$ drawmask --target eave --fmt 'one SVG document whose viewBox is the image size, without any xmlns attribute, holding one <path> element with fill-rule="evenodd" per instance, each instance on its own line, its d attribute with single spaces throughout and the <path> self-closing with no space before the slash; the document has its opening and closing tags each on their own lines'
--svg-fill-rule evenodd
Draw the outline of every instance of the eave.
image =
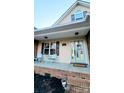
<svg viewBox="0 0 124 93">
<path fill-rule="evenodd" d="M 54 26 L 47 28 L 42 29 L 34 32 L 34 39 L 38 40 L 42 40 L 46 38 L 43 37 L 47 36 L 48 38 L 49 39 L 62 38 L 76 36 L 74 34 L 75 32 L 79 32 L 79 35 L 83 35 L 82 36 L 87 34 L 90 28 L 90 16 L 87 16 L 86 20 L 85 21 L 75 22 L 67 24 Z"/>
</svg>

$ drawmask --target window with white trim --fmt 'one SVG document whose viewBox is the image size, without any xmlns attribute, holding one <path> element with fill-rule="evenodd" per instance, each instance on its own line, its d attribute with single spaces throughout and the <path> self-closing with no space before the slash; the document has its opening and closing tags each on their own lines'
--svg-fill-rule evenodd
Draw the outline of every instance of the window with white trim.
<svg viewBox="0 0 124 93">
<path fill-rule="evenodd" d="M 42 45 L 42 49 L 43 53 L 42 51 L 43 55 L 55 55 L 55 54 L 59 56 L 59 42 L 58 41 L 56 42 L 52 42 L 46 43 L 42 43 L 43 47 Z"/>
<path fill-rule="evenodd" d="M 79 10 L 77 11 L 73 14 L 71 16 L 71 21 L 76 21 L 85 19 L 87 12 L 88 11 L 83 11 Z"/>
<path fill-rule="evenodd" d="M 44 53 L 45 55 L 49 55 L 49 43 L 44 43 Z"/>
<path fill-rule="evenodd" d="M 55 43 L 51 43 L 50 46 L 50 55 L 52 55 L 56 54 L 56 43 L 54 42 Z"/>
</svg>

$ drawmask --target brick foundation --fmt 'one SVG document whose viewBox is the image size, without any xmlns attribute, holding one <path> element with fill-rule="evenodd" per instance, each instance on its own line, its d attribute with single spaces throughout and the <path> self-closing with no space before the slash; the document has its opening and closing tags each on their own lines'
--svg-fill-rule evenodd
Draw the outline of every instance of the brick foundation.
<svg viewBox="0 0 124 93">
<path fill-rule="evenodd" d="M 66 77 L 68 80 L 68 84 L 70 85 L 70 89 L 69 93 L 90 93 L 90 75 L 89 74 L 81 73 L 66 71 L 54 69 L 46 68 L 35 66 L 34 65 L 34 69 L 35 73 L 43 75 L 46 73 L 52 74 L 51 75 L 52 77 L 61 78 L 59 79 L 64 78 Z"/>
</svg>

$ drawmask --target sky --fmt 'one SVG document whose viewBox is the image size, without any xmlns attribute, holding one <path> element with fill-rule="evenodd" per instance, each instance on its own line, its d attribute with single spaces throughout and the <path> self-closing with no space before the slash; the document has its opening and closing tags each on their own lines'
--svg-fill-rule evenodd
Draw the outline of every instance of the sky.
<svg viewBox="0 0 124 93">
<path fill-rule="evenodd" d="M 61 16 L 76 0 L 34 0 L 34 26 L 39 29 L 40 28 L 48 27 L 55 23 Z M 91 1 L 89 0 L 82 0 L 85 1 Z"/>
</svg>

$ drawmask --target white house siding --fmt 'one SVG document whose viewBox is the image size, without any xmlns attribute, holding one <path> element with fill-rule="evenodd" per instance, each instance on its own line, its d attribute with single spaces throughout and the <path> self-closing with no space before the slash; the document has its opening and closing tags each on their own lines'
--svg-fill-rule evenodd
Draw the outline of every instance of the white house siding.
<svg viewBox="0 0 124 93">
<path fill-rule="evenodd" d="M 78 5 L 69 13 L 70 14 L 66 16 L 62 21 L 58 23 L 58 25 L 68 23 L 72 22 L 71 21 L 71 15 L 75 13 L 77 10 L 86 11 L 89 13 L 90 11 L 91 10 L 87 7 L 79 5 Z"/>
<path fill-rule="evenodd" d="M 38 51 L 37 49 L 38 52 L 36 53 L 41 53 L 42 46 L 42 42 L 52 42 L 59 41 L 60 45 L 59 43 L 59 55 L 56 60 L 56 62 L 65 63 L 70 63 L 71 61 L 71 41 L 83 40 L 82 41 L 84 42 L 82 43 L 86 43 L 84 45 L 86 53 L 87 60 L 86 60 L 88 64 L 89 62 L 88 55 L 87 51 L 88 53 L 86 39 L 83 37 L 74 37 L 72 38 L 64 39 L 50 40 L 44 41 L 40 41 L 38 45 Z M 49 56 L 44 56 L 44 60 L 47 61 L 47 57 Z M 62 46 L 63 43 L 66 43 L 66 46 Z"/>
<path fill-rule="evenodd" d="M 71 48 L 70 41 L 68 40 L 61 40 L 60 43 L 60 52 L 59 50 L 60 54 L 59 57 L 58 62 L 66 63 L 70 63 L 71 55 Z M 62 46 L 63 43 L 67 44 L 65 45 L 67 46 Z"/>
</svg>

